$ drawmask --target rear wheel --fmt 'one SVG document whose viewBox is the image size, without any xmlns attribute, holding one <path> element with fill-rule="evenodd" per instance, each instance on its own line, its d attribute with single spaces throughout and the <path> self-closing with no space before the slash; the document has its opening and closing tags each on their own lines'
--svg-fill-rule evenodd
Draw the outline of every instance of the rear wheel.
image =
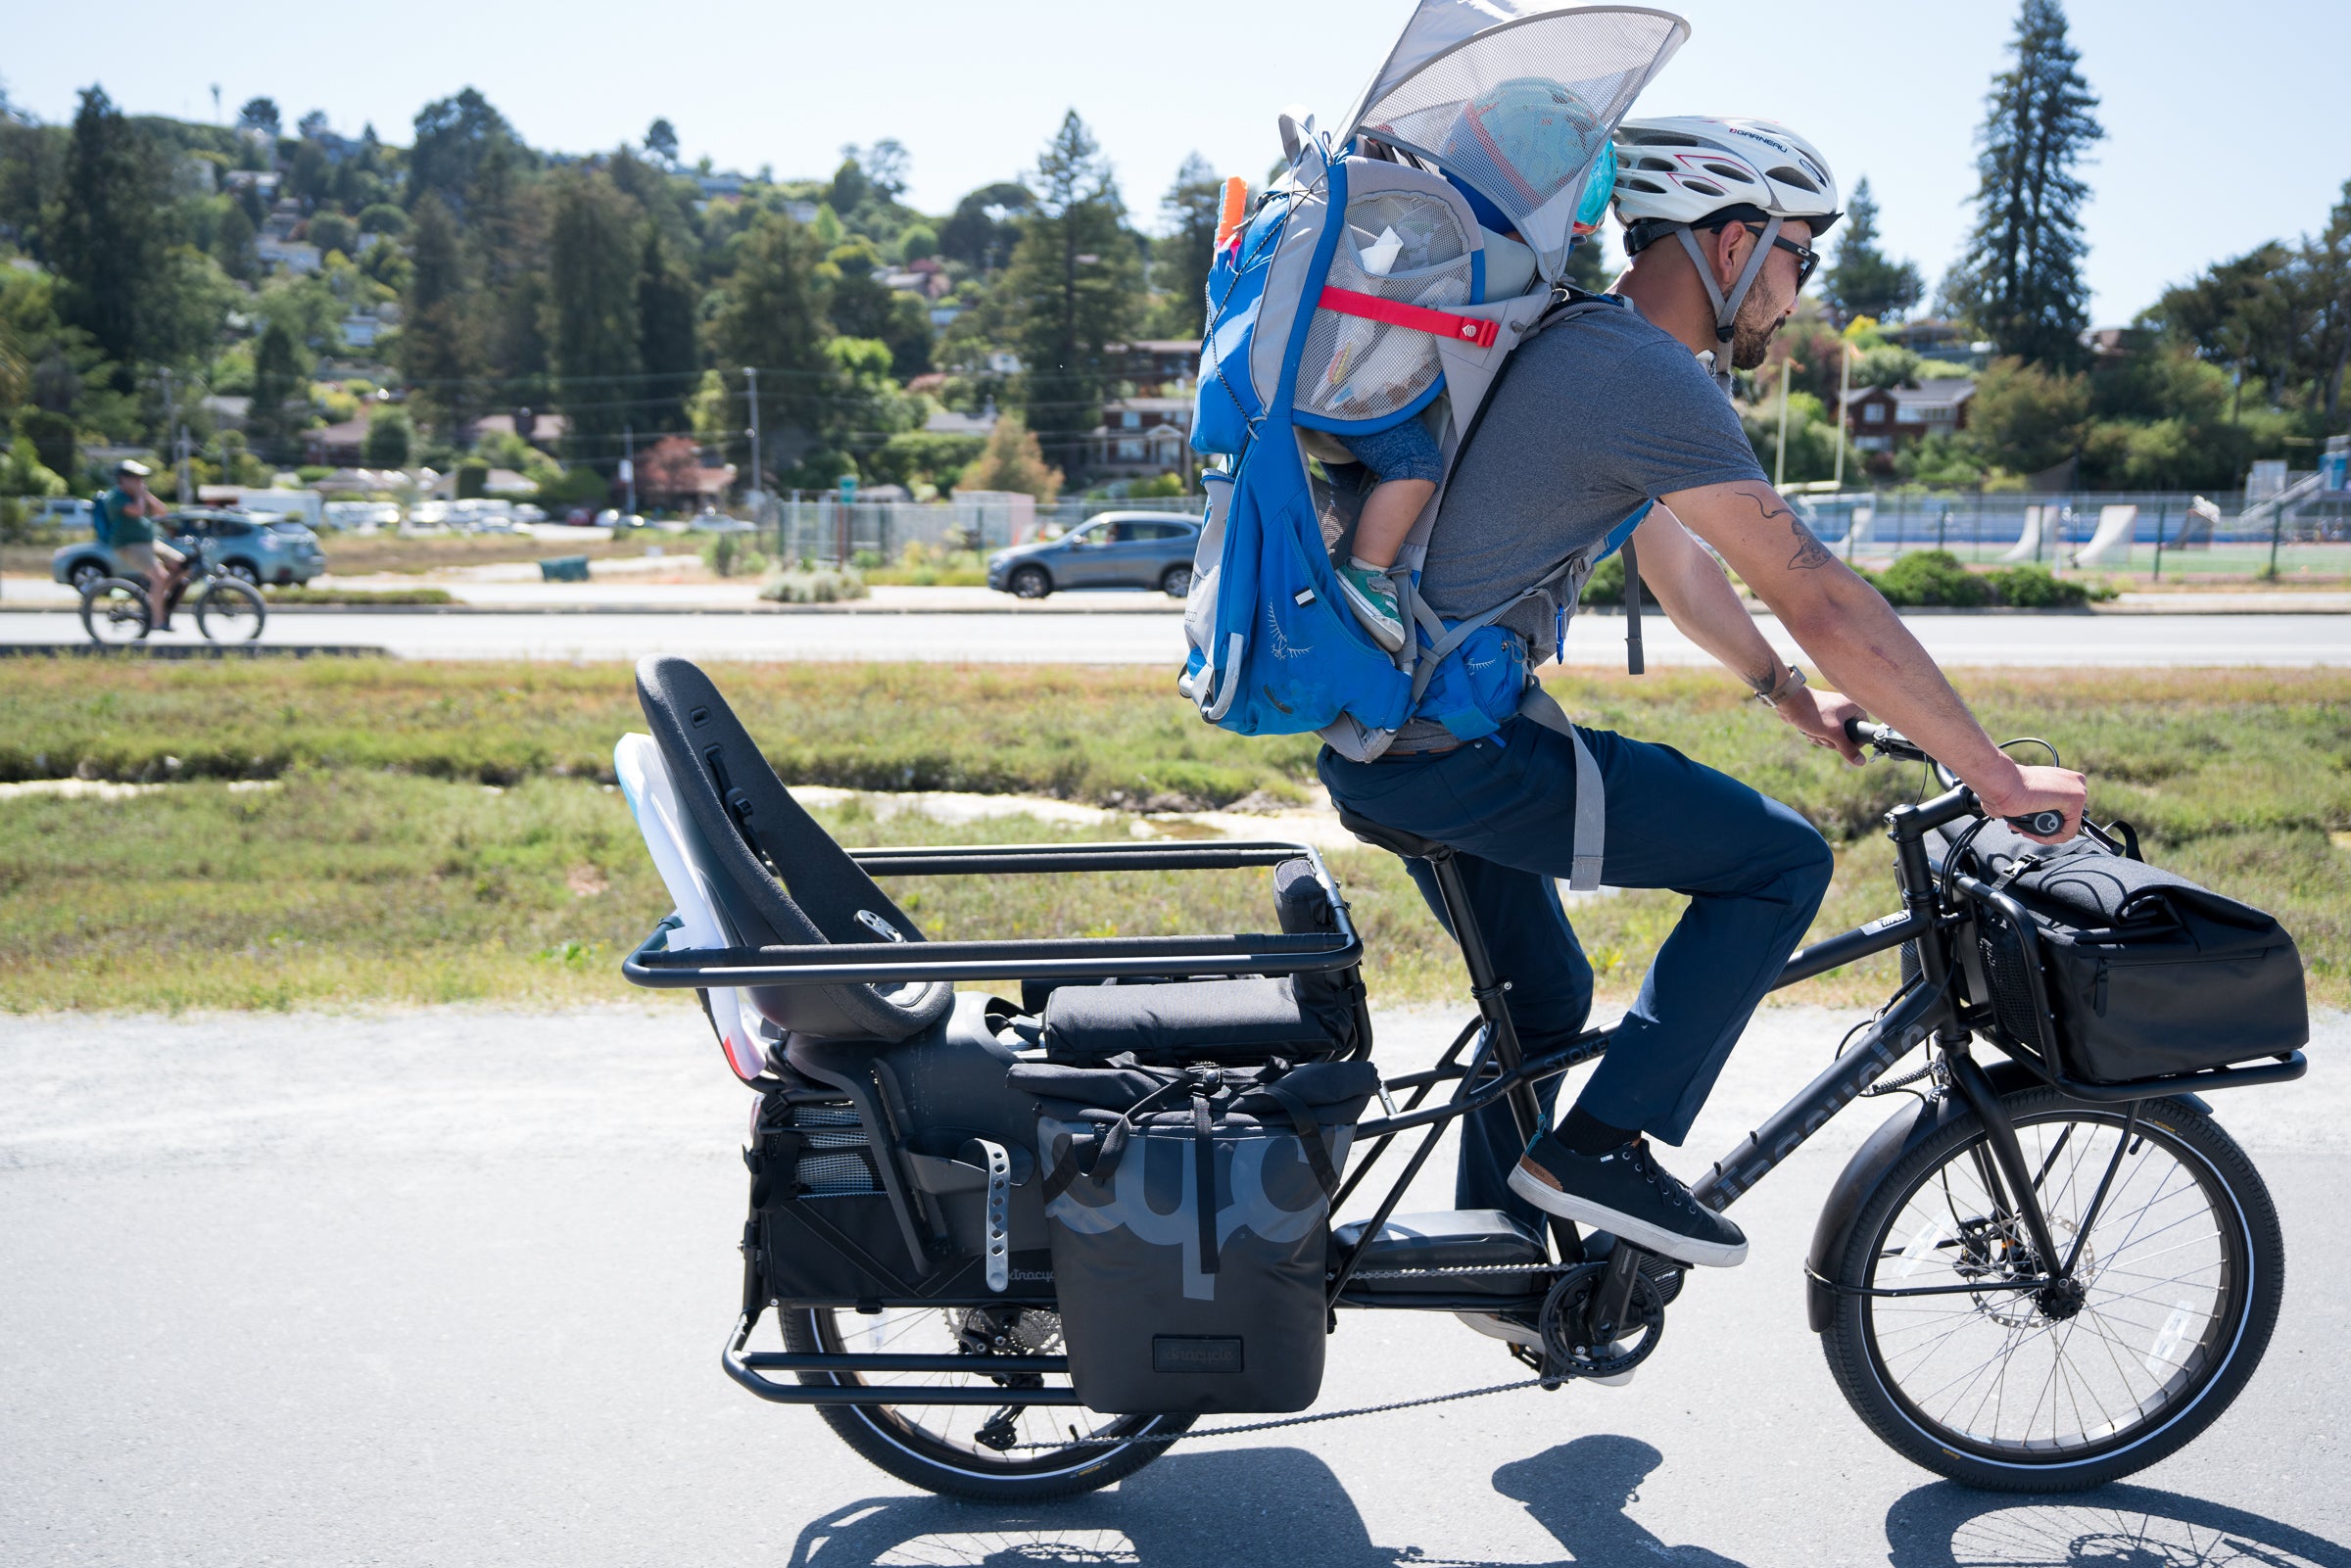
<svg viewBox="0 0 2351 1568">
<path fill-rule="evenodd" d="M 1071 1405 L 1022 1406 L 1010 1379 L 995 1378 L 1006 1396 L 1002 1405 L 819 1405 L 824 1420 L 860 1455 L 901 1481 L 935 1493 L 992 1502 L 1039 1500 L 1095 1490 L 1131 1474 L 1167 1450 L 1165 1439 L 1189 1428 L 1189 1415 L 1104 1416 Z M 800 1373 L 802 1384 L 981 1385 L 989 1354 L 1053 1354 L 1062 1352 L 1060 1317 L 1053 1311 L 1010 1307 L 894 1309 L 871 1315 L 832 1308 L 788 1308 L 782 1312 L 785 1345 L 792 1352 L 969 1354 L 975 1375 Z M 1030 1377 L 1030 1384 L 1067 1387 L 1067 1376 Z"/>
<path fill-rule="evenodd" d="M 260 636 L 266 617 L 264 598 L 258 589 L 234 577 L 213 581 L 198 597 L 195 609 L 199 631 L 209 640 L 229 642 L 251 641 Z"/>
<path fill-rule="evenodd" d="M 2126 1144 L 2127 1107 L 2086 1104 L 2040 1088 L 2003 1097 L 2058 1249 L 2080 1252 L 2071 1286 L 2008 1287 L 2043 1275 L 1977 1117 L 1955 1116 L 1897 1163 L 1864 1204 L 1834 1276 L 1841 1293 L 1823 1348 L 1846 1399 L 1883 1440 L 1919 1464 L 1964 1484 L 2002 1492 L 2084 1490 L 2139 1470 L 2184 1446 L 2230 1406 L 2262 1358 L 2279 1313 L 2284 1242 L 2268 1190 L 2240 1148 L 2208 1117 L 2179 1100 L 2146 1101 Z M 1870 1296 L 1859 1291 L 1945 1287 L 1941 1294 Z M 2110 1165 L 2113 1179 L 2091 1218 L 2091 1205 Z"/>
<path fill-rule="evenodd" d="M 1181 598 L 1188 596 L 1192 579 L 1192 569 L 1187 563 L 1169 566 L 1161 575 L 1159 585 L 1162 591 L 1171 597 Z"/>
<path fill-rule="evenodd" d="M 129 579 L 101 577 L 83 588 L 79 612 L 86 633 L 94 642 L 111 645 L 135 643 L 149 636 L 151 612 L 147 585 Z"/>
</svg>

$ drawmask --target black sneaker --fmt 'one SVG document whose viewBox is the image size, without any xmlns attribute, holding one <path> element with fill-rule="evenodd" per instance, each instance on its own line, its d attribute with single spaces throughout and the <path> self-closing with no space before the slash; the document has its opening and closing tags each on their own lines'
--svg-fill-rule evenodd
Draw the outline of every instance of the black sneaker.
<svg viewBox="0 0 2351 1568">
<path fill-rule="evenodd" d="M 1547 1132 L 1533 1139 L 1508 1181 L 1511 1191 L 1545 1212 L 1607 1230 L 1643 1248 L 1685 1264 L 1729 1267 L 1745 1260 L 1747 1240 L 1737 1225 L 1699 1205 L 1682 1183 L 1655 1163 L 1643 1138 L 1600 1156 L 1579 1156 L 1568 1151 Z"/>
</svg>

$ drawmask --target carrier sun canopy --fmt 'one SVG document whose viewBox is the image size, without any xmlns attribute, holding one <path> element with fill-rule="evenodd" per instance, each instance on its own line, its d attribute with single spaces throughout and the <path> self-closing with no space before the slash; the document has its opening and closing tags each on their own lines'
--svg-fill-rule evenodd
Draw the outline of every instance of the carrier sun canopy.
<svg viewBox="0 0 2351 1568">
<path fill-rule="evenodd" d="M 1592 168 L 1639 93 L 1690 35 L 1682 18 L 1644 7 L 1609 5 L 1559 6 L 1510 0 L 1421 0 L 1395 47 L 1350 115 L 1341 143 L 1363 133 L 1433 163 L 1470 186 L 1511 217 L 1549 282 L 1560 278 L 1574 235 L 1574 218 Z"/>
</svg>

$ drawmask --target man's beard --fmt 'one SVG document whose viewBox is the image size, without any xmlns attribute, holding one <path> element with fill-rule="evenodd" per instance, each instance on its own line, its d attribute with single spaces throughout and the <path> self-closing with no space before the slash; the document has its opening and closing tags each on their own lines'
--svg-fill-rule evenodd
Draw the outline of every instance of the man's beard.
<svg viewBox="0 0 2351 1568">
<path fill-rule="evenodd" d="M 1731 355 L 1733 366 L 1740 370 L 1753 370 L 1765 363 L 1771 340 L 1785 319 L 1779 311 L 1766 312 L 1758 309 L 1759 302 L 1751 294 L 1734 319 L 1734 332 Z"/>
</svg>

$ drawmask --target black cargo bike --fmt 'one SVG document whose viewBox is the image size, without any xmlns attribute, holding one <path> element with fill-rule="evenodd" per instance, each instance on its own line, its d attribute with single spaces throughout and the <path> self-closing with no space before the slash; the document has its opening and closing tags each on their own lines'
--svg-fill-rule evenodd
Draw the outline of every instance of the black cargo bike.
<svg viewBox="0 0 2351 1568">
<path fill-rule="evenodd" d="M 1009 1501 L 1083 1492 L 1132 1473 L 1208 1413 L 1298 1411 L 1314 1402 L 1338 1309 L 1456 1311 L 1511 1340 L 1529 1385 L 1622 1375 L 1654 1352 L 1685 1278 L 1679 1264 L 1556 1219 L 1541 1234 L 1497 1212 L 1396 1213 L 1448 1120 L 1501 1102 L 1530 1130 L 1537 1083 L 1601 1057 L 1608 1030 L 1526 1057 L 1447 847 L 1348 818 L 1359 838 L 1429 865 L 1461 948 L 1477 1011 L 1433 1069 L 1378 1079 L 1349 906 L 1315 849 L 1284 842 L 1158 842 L 842 850 L 792 801 L 707 678 L 682 659 L 647 659 L 638 686 L 653 737 L 624 738 L 616 763 L 678 907 L 623 965 L 635 984 L 698 990 L 737 1074 L 755 1091 L 742 1312 L 722 1352 L 726 1374 L 763 1400 L 812 1405 L 859 1453 L 905 1482 L 942 1494 Z M 1898 1453 L 1967 1485 L 2025 1492 L 2075 1491 L 2137 1470 L 2183 1446 L 2230 1405 L 2261 1361 L 2279 1307 L 2284 1243 L 2265 1183 L 2200 1096 L 2300 1077 L 2307 1031 L 2298 956 L 2274 922 L 2137 861 L 2135 844 L 2095 832 L 2052 853 L 1990 821 L 1947 773 L 1940 792 L 1888 813 L 1898 910 L 1792 957 L 1781 986 L 1898 947 L 1902 982 L 1824 1070 L 1695 1184 L 1701 1202 L 1725 1209 L 1853 1100 L 1895 1094 L 1896 1109 L 1831 1186 L 1804 1267 L 1810 1323 L 1853 1410 Z M 874 878 L 1251 869 L 1271 871 L 1278 930 L 1251 935 L 928 942 Z M 1402 1166 L 1368 1221 L 1326 1223 L 1395 1148 Z M 1934 764 L 1890 729 L 1855 727 L 1881 756 Z M 1018 999 L 951 989 L 977 980 L 1018 982 Z M 772 1313 L 783 1348 L 751 1348 Z"/>
</svg>

